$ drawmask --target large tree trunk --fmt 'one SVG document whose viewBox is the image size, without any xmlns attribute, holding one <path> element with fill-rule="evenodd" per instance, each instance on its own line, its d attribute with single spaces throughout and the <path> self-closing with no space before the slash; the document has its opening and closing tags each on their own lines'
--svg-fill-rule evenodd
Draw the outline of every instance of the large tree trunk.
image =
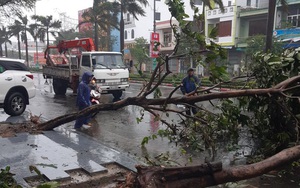
<svg viewBox="0 0 300 188">
<path fill-rule="evenodd" d="M 124 21 L 123 17 L 124 9 L 123 0 L 119 0 L 121 1 L 121 9 L 120 24 L 120 52 L 124 54 L 124 31 L 125 33 L 124 28 Z"/>
<path fill-rule="evenodd" d="M 49 28 L 46 29 L 46 33 L 47 45 L 47 49 L 49 45 Z"/>
<path fill-rule="evenodd" d="M 8 57 L 7 47 L 7 43 L 6 42 L 4 43 L 5 47 L 5 57 Z"/>
<path fill-rule="evenodd" d="M 3 51 L 2 44 L 0 44 L 0 57 L 3 57 Z"/>
<path fill-rule="evenodd" d="M 244 165 L 222 169 L 222 164 L 218 163 L 212 164 L 204 164 L 199 166 L 183 167 L 176 168 L 154 167 L 137 166 L 137 173 L 135 178 L 130 177 L 131 181 L 135 182 L 136 187 L 147 188 L 161 188 L 165 187 L 172 188 L 187 188 L 185 187 L 194 188 L 205 187 L 217 185 L 229 182 L 233 182 L 251 178 L 259 176 L 290 163 L 300 158 L 300 146 L 295 146 L 291 148 L 286 149 L 271 157 L 260 162 L 248 165 Z M 127 181 L 125 182 L 128 184 L 134 184 Z M 120 185 L 120 187 L 126 187 L 126 185 Z"/>
<path fill-rule="evenodd" d="M 214 99 L 220 99 L 240 97 L 247 96 L 266 96 L 268 97 L 272 95 L 284 95 L 282 91 L 289 86 L 300 81 L 300 74 L 299 76 L 295 76 L 280 83 L 273 88 L 263 89 L 236 90 L 217 93 L 213 93 L 194 96 L 187 97 L 183 97 L 163 98 L 149 99 L 142 96 L 138 97 L 129 97 L 120 101 L 114 103 L 106 104 L 102 104 L 94 105 L 79 112 L 70 114 L 64 115 L 43 123 L 39 125 L 39 130 L 52 130 L 57 127 L 61 125 L 75 120 L 80 117 L 89 115 L 99 111 L 116 110 L 121 108 L 125 106 L 134 105 L 142 107 L 146 107 L 151 105 L 174 104 L 192 104 L 197 102 L 213 100 Z"/>
<path fill-rule="evenodd" d="M 18 48 L 18 54 L 20 60 L 22 58 L 21 53 L 21 49 L 20 36 L 18 32 L 17 36 Z"/>
<path fill-rule="evenodd" d="M 281 82 L 286 84 L 277 84 L 279 85 L 274 87 L 276 88 L 262 89 L 236 90 L 218 93 L 213 93 L 194 96 L 186 97 L 174 97 L 167 100 L 164 98 L 149 99 L 142 97 L 129 97 L 120 101 L 114 103 L 94 105 L 79 112 L 70 114 L 64 115 L 43 123 L 39 127 L 40 130 L 51 130 L 65 123 L 72 122 L 70 121 L 76 120 L 76 118 L 89 115 L 99 111 L 116 110 L 129 105 L 134 105 L 142 107 L 146 107 L 151 105 L 172 104 L 187 104 L 185 103 L 191 104 L 197 102 L 206 101 L 216 99 L 233 98 L 237 97 L 250 96 L 264 96 L 277 95 L 281 95 L 284 88 L 290 84 L 300 81 L 300 76 L 296 76 L 283 82 Z"/>
<path fill-rule="evenodd" d="M 99 29 L 98 30 L 98 25 L 95 21 L 94 26 L 94 37 L 96 50 L 97 52 L 99 48 L 99 39 L 98 35 Z"/>
<path fill-rule="evenodd" d="M 268 14 L 267 27 L 266 45 L 265 50 L 266 54 L 271 49 L 272 45 L 273 29 L 274 25 L 274 20 L 276 4 L 277 1 L 275 0 L 269 0 Z"/>
<path fill-rule="evenodd" d="M 25 37 L 24 35 L 25 39 L 25 45 L 26 57 L 27 67 L 29 67 L 29 62 L 28 47 L 28 43 L 27 34 L 27 30 L 25 26 Z"/>
</svg>

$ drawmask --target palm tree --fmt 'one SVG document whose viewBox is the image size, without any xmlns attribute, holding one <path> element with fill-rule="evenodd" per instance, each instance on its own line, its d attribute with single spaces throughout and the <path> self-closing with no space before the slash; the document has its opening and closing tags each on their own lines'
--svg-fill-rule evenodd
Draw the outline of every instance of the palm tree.
<svg viewBox="0 0 300 188">
<path fill-rule="evenodd" d="M 0 27 L 0 37 L 1 35 L 0 42 L 0 55 L 3 56 L 3 51 L 2 46 L 3 42 L 5 46 L 5 56 L 8 57 L 7 50 L 7 43 L 8 43 L 12 44 L 13 43 L 9 40 L 11 36 L 12 36 L 10 31 L 6 29 L 8 28 L 4 27 L 3 25 L 1 29 Z"/>
<path fill-rule="evenodd" d="M 28 49 L 28 41 L 27 37 L 28 25 L 28 20 L 27 16 L 24 16 L 24 18 L 21 14 L 17 14 L 18 19 L 14 21 L 16 22 L 15 23 L 12 29 L 13 29 L 16 36 L 19 30 L 21 33 L 21 39 L 25 44 L 26 58 L 27 66 L 29 66 Z M 20 57 L 20 54 L 19 55 Z"/>
<path fill-rule="evenodd" d="M 20 34 L 22 31 L 22 25 L 20 21 L 19 20 L 15 20 L 14 24 L 9 26 L 9 30 L 13 33 L 11 34 L 17 37 L 18 49 L 18 54 L 20 60 L 21 58 L 21 49 L 20 38 Z"/>
<path fill-rule="evenodd" d="M 100 26 L 100 30 L 106 32 L 106 33 L 109 38 L 110 34 L 111 26 L 117 29 L 119 29 L 118 16 L 118 10 L 115 3 L 106 2 L 105 0 L 94 0 L 93 7 L 87 11 L 82 14 L 83 19 L 85 20 L 80 23 L 79 22 L 79 26 L 86 23 L 92 23 L 94 26 L 94 38 L 96 49 L 98 49 L 99 45 L 99 39 L 98 35 L 99 29 L 98 29 Z"/>
<path fill-rule="evenodd" d="M 272 46 L 272 40 L 274 24 L 274 18 L 275 14 L 276 4 L 278 2 L 283 6 L 285 10 L 287 10 L 288 4 L 286 0 L 269 0 L 268 15 L 267 26 L 267 30 L 266 43 L 265 52 L 271 51 L 270 50 Z"/>
<path fill-rule="evenodd" d="M 48 48 L 49 44 L 49 33 L 50 33 L 54 36 L 56 36 L 56 33 L 58 33 L 57 29 L 61 28 L 61 21 L 57 20 L 51 20 L 54 18 L 51 16 L 43 16 L 33 15 L 32 18 L 33 19 L 37 21 L 37 23 L 36 27 L 38 27 L 39 39 L 44 42 L 46 37 L 47 45 Z M 55 30 L 50 30 L 53 29 Z"/>
<path fill-rule="evenodd" d="M 134 18 L 138 20 L 137 16 L 145 16 L 145 12 L 141 6 L 140 5 L 140 4 L 146 7 L 148 5 L 148 1 L 146 0 L 119 0 L 121 17 L 120 22 L 120 50 L 123 54 L 124 46 L 124 20 L 123 15 L 124 13 L 128 13 L 134 16 Z"/>
</svg>

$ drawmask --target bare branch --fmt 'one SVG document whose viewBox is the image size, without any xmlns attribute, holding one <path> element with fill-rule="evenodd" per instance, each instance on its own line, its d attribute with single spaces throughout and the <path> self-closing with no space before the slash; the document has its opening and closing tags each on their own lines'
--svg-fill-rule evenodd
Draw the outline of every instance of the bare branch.
<svg viewBox="0 0 300 188">
<path fill-rule="evenodd" d="M 167 125 L 167 127 L 171 129 L 174 135 L 178 134 L 177 133 L 176 126 L 175 127 L 173 126 L 165 120 L 163 119 L 161 119 L 161 117 L 148 107 L 144 107 L 144 109 L 153 115 L 157 118 L 163 123 Z"/>
</svg>

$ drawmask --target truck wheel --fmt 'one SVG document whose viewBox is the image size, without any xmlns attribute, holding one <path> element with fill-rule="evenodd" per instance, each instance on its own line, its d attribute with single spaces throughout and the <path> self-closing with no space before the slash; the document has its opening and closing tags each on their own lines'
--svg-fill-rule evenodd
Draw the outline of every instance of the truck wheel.
<svg viewBox="0 0 300 188">
<path fill-rule="evenodd" d="M 112 94 L 115 99 L 120 99 L 123 93 L 122 90 L 118 90 L 116 91 L 112 91 Z"/>
<path fill-rule="evenodd" d="M 66 93 L 66 89 L 67 91 L 68 84 L 66 80 L 58 79 L 53 79 L 53 89 L 56 95 L 65 95 Z"/>
<path fill-rule="evenodd" d="M 25 111 L 26 107 L 26 100 L 23 94 L 22 94 L 18 92 L 14 92 L 16 93 L 11 93 L 7 100 L 5 102 L 4 107 L 4 111 L 9 115 L 14 116 L 18 116 L 22 114 Z"/>
</svg>

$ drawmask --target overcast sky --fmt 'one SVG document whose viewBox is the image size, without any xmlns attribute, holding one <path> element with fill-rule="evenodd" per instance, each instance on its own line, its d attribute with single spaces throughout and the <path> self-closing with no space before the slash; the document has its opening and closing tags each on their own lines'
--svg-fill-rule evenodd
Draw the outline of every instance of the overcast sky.
<svg viewBox="0 0 300 188">
<path fill-rule="evenodd" d="M 78 11 L 92 6 L 93 2 L 93 0 L 38 0 L 36 4 L 36 14 L 39 15 L 45 15 L 43 16 L 49 15 L 53 15 L 54 18 L 57 19 L 59 18 L 59 13 L 66 13 L 67 16 L 77 20 L 78 16 Z M 33 11 L 29 14 L 33 15 L 35 11 Z"/>
</svg>

